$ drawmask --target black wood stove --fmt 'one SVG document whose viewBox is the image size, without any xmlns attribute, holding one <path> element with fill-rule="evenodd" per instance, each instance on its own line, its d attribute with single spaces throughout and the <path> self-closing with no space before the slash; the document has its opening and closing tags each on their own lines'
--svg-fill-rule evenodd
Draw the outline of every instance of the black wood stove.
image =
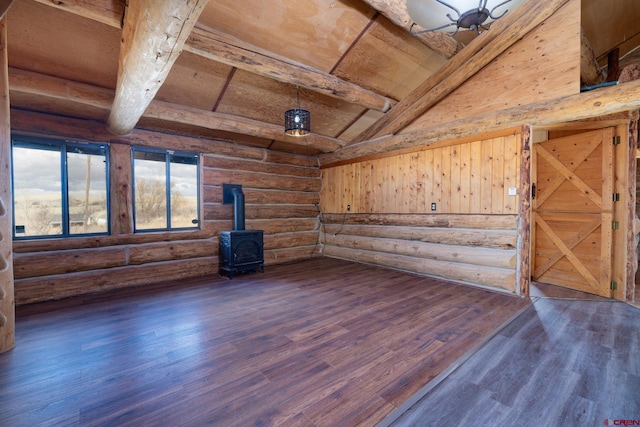
<svg viewBox="0 0 640 427">
<path fill-rule="evenodd" d="M 223 203 L 233 203 L 234 207 L 234 230 L 230 231 L 223 231 L 220 233 L 219 264 L 219 270 L 220 274 L 225 274 L 232 278 L 234 273 L 239 272 L 244 272 L 255 271 L 259 268 L 264 271 L 263 230 L 245 230 L 244 199 L 244 195 L 240 185 L 223 184 Z"/>
</svg>

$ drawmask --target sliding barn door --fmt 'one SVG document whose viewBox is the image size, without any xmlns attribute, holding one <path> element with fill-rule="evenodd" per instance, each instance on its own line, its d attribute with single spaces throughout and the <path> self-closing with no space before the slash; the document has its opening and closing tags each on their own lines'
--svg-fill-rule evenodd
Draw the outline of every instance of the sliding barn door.
<svg viewBox="0 0 640 427">
<path fill-rule="evenodd" d="M 587 292 L 607 297 L 611 296 L 613 196 L 614 161 L 613 156 L 613 128 L 608 128 L 534 144 L 533 154 L 533 182 L 535 186 L 535 195 L 532 200 L 533 212 L 533 280 Z"/>
</svg>

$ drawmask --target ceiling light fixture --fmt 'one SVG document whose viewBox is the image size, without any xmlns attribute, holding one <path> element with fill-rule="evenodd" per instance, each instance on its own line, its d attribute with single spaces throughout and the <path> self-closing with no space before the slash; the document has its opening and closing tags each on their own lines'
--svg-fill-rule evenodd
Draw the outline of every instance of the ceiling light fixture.
<svg viewBox="0 0 640 427">
<path fill-rule="evenodd" d="M 300 108 L 299 90 L 297 86 L 296 88 L 297 108 L 288 110 L 286 111 L 284 116 L 285 128 L 285 133 L 294 136 L 304 136 L 310 133 L 310 112 Z"/>
<path fill-rule="evenodd" d="M 411 34 L 419 34 L 434 31 L 445 30 L 452 26 L 457 27 L 449 35 L 453 36 L 461 29 L 472 30 L 479 34 L 481 30 L 486 30 L 491 22 L 502 17 L 510 10 L 521 4 L 525 0 L 451 0 L 447 1 L 441 0 L 406 0 L 407 11 L 413 22 L 410 29 Z M 413 31 L 416 24 L 425 30 Z M 456 13 L 457 17 L 451 15 L 452 11 Z"/>
</svg>

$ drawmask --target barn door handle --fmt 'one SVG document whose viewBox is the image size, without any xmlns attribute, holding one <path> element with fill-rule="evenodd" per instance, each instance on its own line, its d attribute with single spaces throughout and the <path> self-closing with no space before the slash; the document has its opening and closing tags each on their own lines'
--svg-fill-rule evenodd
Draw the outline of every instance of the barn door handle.
<svg viewBox="0 0 640 427">
<path fill-rule="evenodd" d="M 536 195 L 536 186 L 534 182 L 531 186 L 531 195 L 532 199 L 535 199 Z"/>
</svg>

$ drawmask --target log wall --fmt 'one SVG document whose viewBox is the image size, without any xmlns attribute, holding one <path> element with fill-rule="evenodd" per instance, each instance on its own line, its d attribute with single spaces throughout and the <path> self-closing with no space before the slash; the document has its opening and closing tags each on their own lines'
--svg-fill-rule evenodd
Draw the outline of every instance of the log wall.
<svg viewBox="0 0 640 427">
<path fill-rule="evenodd" d="M 307 258 L 318 254 L 320 173 L 316 158 L 236 145 L 216 140 L 199 139 L 139 130 L 122 137 L 109 134 L 101 123 L 12 110 L 12 131 L 30 135 L 110 143 L 111 199 L 111 236 L 101 236 L 17 241 L 13 243 L 16 305 L 117 288 L 218 273 L 218 236 L 220 231 L 233 229 L 233 206 L 222 203 L 222 183 L 241 184 L 245 195 L 246 229 L 264 229 L 265 265 L 269 265 Z M 201 204 L 203 223 L 200 230 L 133 234 L 133 224 L 130 149 L 132 145 L 171 149 L 201 153 Z"/>
<path fill-rule="evenodd" d="M 411 152 L 391 153 L 385 157 L 367 159 L 325 168 L 322 172 L 323 187 L 321 193 L 323 255 L 385 266 L 515 292 L 516 282 L 519 196 L 509 194 L 509 188 L 514 188 L 519 195 L 521 132 L 510 130 L 485 139 L 457 141 L 419 148 Z M 435 211 L 431 210 L 431 203 L 436 203 Z"/>
</svg>

